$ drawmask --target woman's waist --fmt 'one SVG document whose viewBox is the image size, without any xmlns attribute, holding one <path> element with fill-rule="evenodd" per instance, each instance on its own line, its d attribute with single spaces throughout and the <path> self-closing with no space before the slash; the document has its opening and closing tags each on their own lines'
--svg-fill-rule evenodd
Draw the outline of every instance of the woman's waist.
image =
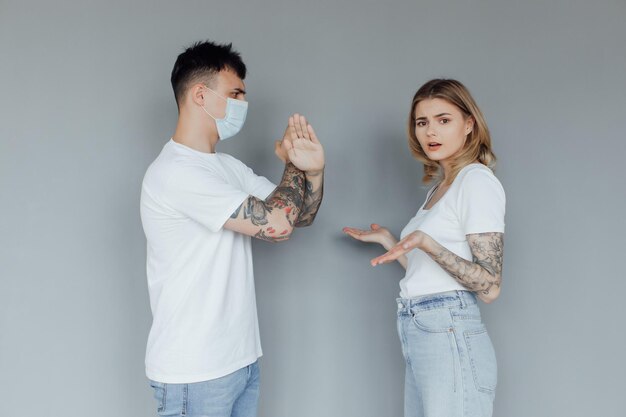
<svg viewBox="0 0 626 417">
<path fill-rule="evenodd" d="M 404 312 L 408 314 L 415 314 L 417 311 L 447 308 L 453 308 L 466 309 L 477 308 L 477 297 L 472 291 L 460 289 L 445 291 L 411 297 L 403 297 L 402 295 L 397 299 L 398 311 L 400 313 Z"/>
</svg>

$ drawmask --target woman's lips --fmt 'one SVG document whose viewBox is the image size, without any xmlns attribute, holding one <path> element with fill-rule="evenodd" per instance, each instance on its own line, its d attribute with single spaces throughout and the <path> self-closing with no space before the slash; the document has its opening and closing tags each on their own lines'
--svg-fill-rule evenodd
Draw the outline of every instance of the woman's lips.
<svg viewBox="0 0 626 417">
<path fill-rule="evenodd" d="M 435 143 L 433 142 L 428 144 L 428 149 L 432 151 L 435 151 L 439 149 L 442 145 L 439 143 Z"/>
</svg>

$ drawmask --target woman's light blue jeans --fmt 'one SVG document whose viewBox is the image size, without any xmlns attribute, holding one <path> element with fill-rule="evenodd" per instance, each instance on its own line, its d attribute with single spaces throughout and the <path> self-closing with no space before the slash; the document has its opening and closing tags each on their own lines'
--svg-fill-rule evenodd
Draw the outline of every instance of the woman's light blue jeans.
<svg viewBox="0 0 626 417">
<path fill-rule="evenodd" d="M 254 363 L 223 377 L 203 382 L 184 384 L 174 384 L 149 381 L 154 391 L 154 395 L 158 403 L 157 411 L 159 416 L 216 417 L 256 417 L 259 394 L 259 373 L 258 362 Z"/>
<path fill-rule="evenodd" d="M 497 381 L 497 367 L 494 349 L 481 318 L 475 295 L 468 291 L 452 291 L 408 299 L 398 299 L 398 314 L 397 325 L 406 364 L 404 417 L 491 417 Z"/>
</svg>

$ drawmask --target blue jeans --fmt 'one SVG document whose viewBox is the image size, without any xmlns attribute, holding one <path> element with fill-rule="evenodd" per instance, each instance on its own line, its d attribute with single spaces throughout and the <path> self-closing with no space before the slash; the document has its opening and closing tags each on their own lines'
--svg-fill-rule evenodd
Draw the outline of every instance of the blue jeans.
<svg viewBox="0 0 626 417">
<path fill-rule="evenodd" d="M 408 299 L 398 299 L 398 330 L 406 364 L 404 417 L 491 417 L 497 381 L 497 367 L 494 349 L 481 318 L 475 295 L 468 291 L 452 291 Z"/>
<path fill-rule="evenodd" d="M 185 384 L 173 384 L 150 381 L 150 385 L 154 390 L 154 395 L 158 403 L 158 416 L 220 417 L 256 417 L 259 393 L 259 373 L 258 362 L 254 363 L 223 377 L 207 381 Z"/>
</svg>

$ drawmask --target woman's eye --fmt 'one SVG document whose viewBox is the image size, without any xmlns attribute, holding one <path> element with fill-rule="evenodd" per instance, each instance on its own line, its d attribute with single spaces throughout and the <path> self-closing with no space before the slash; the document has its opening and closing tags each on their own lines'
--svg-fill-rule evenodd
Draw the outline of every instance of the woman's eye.
<svg viewBox="0 0 626 417">
<path fill-rule="evenodd" d="M 421 127 L 425 126 L 426 123 L 423 121 L 417 121 L 416 124 L 416 126 Z"/>
<path fill-rule="evenodd" d="M 443 124 L 447 124 L 449 121 L 449 119 L 445 118 L 443 119 L 441 119 L 441 123 Z"/>
</svg>

